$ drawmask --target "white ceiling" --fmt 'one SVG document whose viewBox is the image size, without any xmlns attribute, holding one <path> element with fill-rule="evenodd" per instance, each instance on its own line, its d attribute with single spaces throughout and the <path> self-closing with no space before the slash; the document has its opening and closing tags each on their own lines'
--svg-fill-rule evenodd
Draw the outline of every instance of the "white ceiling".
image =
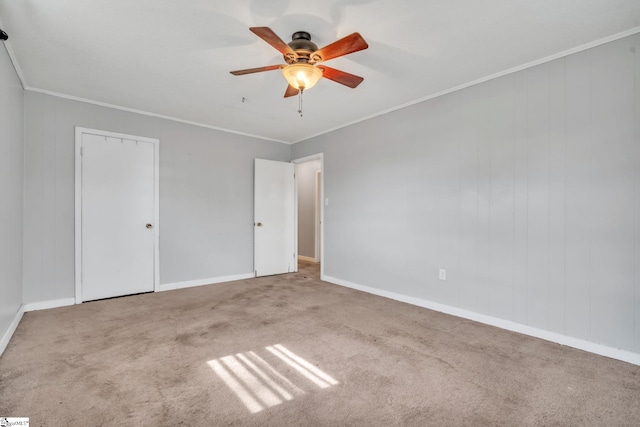
<svg viewBox="0 0 640 427">
<path fill-rule="evenodd" d="M 640 31 L 640 0 L 327 0 L 188 0 L 0 0 L 0 27 L 9 33 L 7 47 L 26 88 L 148 113 L 281 142 L 299 141 L 503 72 Z M 365 78 L 359 87 L 352 89 L 324 79 L 303 95 L 304 117 L 297 115 L 298 97 L 282 98 L 287 85 L 279 70 L 234 77 L 228 71 L 284 63 L 281 54 L 248 30 L 252 26 L 269 26 L 287 43 L 294 31 L 307 30 L 320 48 L 357 30 L 369 44 L 369 49 L 326 62 L 330 66 Z"/>
</svg>

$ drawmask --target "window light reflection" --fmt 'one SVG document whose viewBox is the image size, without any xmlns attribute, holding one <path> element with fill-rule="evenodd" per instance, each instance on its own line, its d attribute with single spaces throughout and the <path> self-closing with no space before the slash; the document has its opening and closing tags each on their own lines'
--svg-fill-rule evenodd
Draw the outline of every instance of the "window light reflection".
<svg viewBox="0 0 640 427">
<path fill-rule="evenodd" d="M 251 413 L 256 413 L 268 408 L 281 404 L 305 393 L 305 388 L 313 390 L 313 385 L 323 389 L 339 384 L 339 382 L 303 358 L 292 352 L 281 344 L 265 347 L 264 358 L 253 351 L 227 356 L 207 362 L 213 371 L 237 397 Z"/>
</svg>

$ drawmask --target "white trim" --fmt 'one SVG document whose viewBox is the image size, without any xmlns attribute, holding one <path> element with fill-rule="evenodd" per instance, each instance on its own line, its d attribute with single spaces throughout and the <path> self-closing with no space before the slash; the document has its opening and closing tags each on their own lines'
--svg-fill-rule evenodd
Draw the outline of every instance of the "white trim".
<svg viewBox="0 0 640 427">
<path fill-rule="evenodd" d="M 31 92 L 39 93 L 56 97 L 108 108 L 139 114 L 151 117 L 159 118 L 172 121 L 224 132 L 263 140 L 276 142 L 290 145 L 293 143 L 289 142 L 267 137 L 233 130 L 192 121 L 136 109 L 116 105 L 74 96 L 37 88 L 25 86 L 24 89 Z"/>
<path fill-rule="evenodd" d="M 314 187 L 314 255 L 314 262 L 317 263 L 321 262 L 320 250 L 321 246 L 321 218 L 322 204 L 321 191 L 322 175 L 320 170 L 317 170 L 315 174 Z"/>
<path fill-rule="evenodd" d="M 23 316 L 25 311 L 24 309 L 24 305 L 21 305 L 16 314 L 13 320 L 0 341 L 0 357 L 8 345 Z"/>
<path fill-rule="evenodd" d="M 325 177 L 324 166 L 324 152 L 314 154 L 291 160 L 292 163 L 297 164 L 319 159 L 320 163 L 320 171 L 321 175 L 320 188 L 321 195 L 320 196 L 321 203 L 320 210 L 321 221 L 320 228 L 320 279 L 324 281 L 324 271 L 325 261 L 324 250 L 325 246 L 324 235 L 325 237 L 324 230 L 325 225 L 324 216 L 325 209 L 324 186 Z"/>
<path fill-rule="evenodd" d="M 299 255 L 298 254 L 298 259 L 304 261 L 308 262 L 312 262 L 316 263 L 317 261 L 316 262 L 315 258 Z"/>
<path fill-rule="evenodd" d="M 89 134 L 107 137 L 126 139 L 145 142 L 153 144 L 154 148 L 154 265 L 154 292 L 159 291 L 159 232 L 160 228 L 159 217 L 159 147 L 160 141 L 156 138 L 144 137 L 114 132 L 79 127 L 75 127 L 75 243 L 75 303 L 78 304 L 82 303 L 82 252 L 81 244 L 82 228 L 82 206 L 81 202 L 82 182 L 82 160 L 81 156 L 82 140 L 82 134 Z"/>
<path fill-rule="evenodd" d="M 25 312 L 28 312 L 42 310 L 55 308 L 73 305 L 76 303 L 75 298 L 63 298 L 65 299 L 50 300 L 38 302 L 31 303 L 27 303 L 23 305 Z"/>
<path fill-rule="evenodd" d="M 160 194 L 159 190 L 160 182 L 160 175 L 159 171 L 160 165 L 159 159 L 160 155 L 160 143 L 159 139 L 153 139 L 154 143 L 154 221 L 153 226 L 154 238 L 154 292 L 158 292 L 160 284 L 160 254 L 159 250 L 160 242 Z"/>
<path fill-rule="evenodd" d="M 292 162 L 294 169 L 294 208 L 294 212 L 293 216 L 294 224 L 293 236 L 294 242 L 294 267 L 292 272 L 298 272 L 299 250 L 298 239 L 299 241 L 298 205 L 298 165 Z M 256 270 L 255 265 L 255 227 L 254 230 L 254 270 Z M 255 201 L 255 194 L 254 199 Z"/>
<path fill-rule="evenodd" d="M 75 151 L 74 155 L 75 169 L 74 175 L 75 185 L 74 195 L 75 209 L 74 224 L 75 230 L 74 241 L 75 273 L 74 271 L 75 293 L 75 303 L 78 304 L 82 303 L 82 298 L 81 294 L 82 286 L 82 270 L 81 241 L 81 234 L 82 230 L 81 223 L 81 215 L 82 211 L 81 196 L 82 182 L 81 178 L 82 174 L 81 147 L 81 128 L 75 127 Z"/>
<path fill-rule="evenodd" d="M 11 37 L 9 39 L 3 42 L 4 45 L 10 60 L 16 73 L 21 85 L 23 89 L 26 89 L 27 85 L 24 78 L 24 75 L 18 63 L 10 41 Z M 0 28 L 7 29 L 3 23 L 0 17 Z"/>
<path fill-rule="evenodd" d="M 350 288 L 410 304 L 459 317 L 511 331 L 527 335 L 574 348 L 637 365 L 640 365 L 640 354 L 625 350 L 615 348 L 545 330 L 490 316 L 455 307 L 397 293 L 358 284 L 328 276 L 325 276 L 323 280 L 330 283 Z"/>
<path fill-rule="evenodd" d="M 319 153 L 315 154 L 292 160 L 290 162 L 296 164 L 309 162 L 315 160 L 322 160 L 323 156 L 323 153 Z"/>
<path fill-rule="evenodd" d="M 186 288 L 206 285 L 222 283 L 254 278 L 255 274 L 252 272 L 243 274 L 235 275 L 224 276 L 213 278 L 188 281 L 165 284 L 161 284 L 159 287 L 159 291 L 166 291 Z"/>
<path fill-rule="evenodd" d="M 356 120 L 340 125 L 300 139 L 291 143 L 293 144 L 311 139 L 334 131 L 343 128 L 380 116 L 423 102 L 472 86 L 542 64 L 593 48 L 640 32 L 640 26 L 591 42 L 536 60 L 502 71 L 451 88 L 395 106 Z"/>
</svg>

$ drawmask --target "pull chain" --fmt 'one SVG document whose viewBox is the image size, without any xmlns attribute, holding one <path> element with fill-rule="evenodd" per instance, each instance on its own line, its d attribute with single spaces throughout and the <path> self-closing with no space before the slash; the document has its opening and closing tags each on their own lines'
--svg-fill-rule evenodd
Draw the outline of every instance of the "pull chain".
<svg viewBox="0 0 640 427">
<path fill-rule="evenodd" d="M 302 96 L 304 89 L 301 89 L 299 92 L 299 107 L 298 112 L 301 118 L 302 116 L 303 118 L 302 103 Z"/>
</svg>

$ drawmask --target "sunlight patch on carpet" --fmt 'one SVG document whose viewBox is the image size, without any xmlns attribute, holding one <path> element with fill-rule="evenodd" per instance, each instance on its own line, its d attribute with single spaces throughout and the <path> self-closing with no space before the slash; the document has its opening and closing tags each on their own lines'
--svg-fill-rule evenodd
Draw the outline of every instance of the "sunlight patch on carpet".
<svg viewBox="0 0 640 427">
<path fill-rule="evenodd" d="M 293 399 L 298 396 L 305 394 L 305 389 L 313 386 L 323 389 L 339 384 L 339 382 L 323 371 L 306 360 L 280 344 L 265 347 L 264 358 L 253 351 L 231 355 L 208 361 L 207 363 L 215 373 L 237 397 L 251 413 L 255 413 Z"/>
</svg>

